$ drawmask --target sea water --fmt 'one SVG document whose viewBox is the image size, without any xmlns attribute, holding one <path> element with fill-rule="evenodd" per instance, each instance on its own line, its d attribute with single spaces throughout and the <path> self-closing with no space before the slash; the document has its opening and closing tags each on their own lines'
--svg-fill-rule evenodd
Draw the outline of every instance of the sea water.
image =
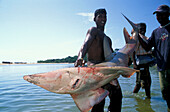
<svg viewBox="0 0 170 112">
<path fill-rule="evenodd" d="M 47 72 L 57 70 L 57 69 L 73 67 L 75 65 L 71 64 L 21 64 L 19 65 L 0 65 L 0 112 L 80 112 L 78 108 L 76 106 L 73 100 L 69 94 L 58 94 L 50 92 L 44 89 L 30 83 L 24 80 L 23 77 L 25 75 L 29 75 L 31 74 Z M 165 112 L 167 111 L 167 107 L 166 103 L 162 98 L 161 92 L 160 91 L 159 78 L 158 73 L 155 66 L 149 69 L 151 70 L 150 71 L 152 80 L 151 91 L 151 99 L 147 99 L 145 95 L 145 91 L 141 88 L 139 92 L 140 93 L 134 94 L 132 92 L 135 86 L 136 77 L 136 73 L 130 78 L 125 78 L 120 76 L 118 80 L 121 86 L 122 91 L 123 95 L 122 106 L 122 112 Z M 106 97 L 105 112 L 107 111 L 107 108 L 109 104 L 109 99 L 110 98 Z"/>
</svg>

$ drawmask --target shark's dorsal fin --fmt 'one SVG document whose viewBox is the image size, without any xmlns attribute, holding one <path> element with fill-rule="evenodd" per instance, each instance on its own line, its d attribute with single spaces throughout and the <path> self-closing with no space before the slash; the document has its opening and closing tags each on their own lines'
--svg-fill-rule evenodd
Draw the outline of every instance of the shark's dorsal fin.
<svg viewBox="0 0 170 112">
<path fill-rule="evenodd" d="M 100 88 L 99 88 L 95 90 L 92 90 L 78 94 L 71 94 L 72 97 L 75 103 L 81 112 L 87 112 L 96 104 L 102 101 L 109 93 L 107 90 Z"/>
<path fill-rule="evenodd" d="M 130 36 L 125 27 L 123 30 L 123 32 L 126 44 L 127 43 L 128 43 L 130 39 Z"/>
</svg>

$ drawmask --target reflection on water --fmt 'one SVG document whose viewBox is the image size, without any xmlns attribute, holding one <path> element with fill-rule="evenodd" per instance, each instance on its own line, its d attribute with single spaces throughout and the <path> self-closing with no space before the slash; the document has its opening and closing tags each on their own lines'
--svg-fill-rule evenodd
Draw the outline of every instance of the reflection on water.
<svg viewBox="0 0 170 112">
<path fill-rule="evenodd" d="M 71 97 L 67 94 L 57 94 L 47 91 L 24 80 L 23 81 L 23 76 L 25 75 L 52 71 L 63 68 L 73 67 L 73 64 L 37 64 L 33 65 L 0 65 L 0 99 L 0 112 L 79 112 L 79 111 Z M 134 88 L 136 78 L 134 74 L 131 78 L 129 78 L 120 77 L 119 80 L 122 90 L 123 93 L 122 112 L 166 112 L 167 108 L 165 101 L 162 98 L 160 90 L 159 79 L 157 71 L 154 67 L 150 69 L 151 73 L 152 80 L 151 91 L 151 99 L 146 99 L 145 92 L 142 88 L 139 92 L 140 93 L 134 94 L 132 92 Z M 107 96 L 106 100 L 105 111 L 107 111 L 107 108 L 109 104 L 109 99 Z"/>
<path fill-rule="evenodd" d="M 139 98 L 135 98 L 135 99 L 137 103 L 135 106 L 136 107 L 136 111 L 141 112 L 155 112 L 151 107 L 151 103 L 150 99 L 146 98 L 143 99 Z"/>
</svg>

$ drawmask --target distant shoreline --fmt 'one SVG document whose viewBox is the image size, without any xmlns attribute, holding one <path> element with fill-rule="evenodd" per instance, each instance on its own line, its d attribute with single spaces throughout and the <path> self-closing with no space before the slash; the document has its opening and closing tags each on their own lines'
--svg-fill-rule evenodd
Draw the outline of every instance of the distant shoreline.
<svg viewBox="0 0 170 112">
<path fill-rule="evenodd" d="M 14 64 L 16 63 L 12 64 L 8 64 L 0 63 L 0 65 L 25 65 L 38 64 L 74 64 L 72 63 L 32 63 L 20 64 Z"/>
</svg>

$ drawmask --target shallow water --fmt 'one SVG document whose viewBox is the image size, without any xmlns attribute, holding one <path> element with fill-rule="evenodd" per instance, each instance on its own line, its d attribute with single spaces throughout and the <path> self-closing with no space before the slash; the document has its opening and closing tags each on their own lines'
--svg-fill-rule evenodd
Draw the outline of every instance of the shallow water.
<svg viewBox="0 0 170 112">
<path fill-rule="evenodd" d="M 64 68 L 73 67 L 73 64 L 30 64 L 28 65 L 0 65 L 0 112 L 80 112 L 78 108 L 76 106 L 70 95 L 66 94 L 56 94 L 45 90 L 22 79 L 24 75 L 39 73 L 52 71 L 57 69 Z M 150 69 L 152 81 L 151 92 L 151 99 L 147 99 L 145 95 L 145 92 L 142 88 L 137 94 L 133 94 L 132 92 L 134 88 L 135 84 L 136 77 L 135 74 L 130 78 L 126 78 L 120 77 L 119 80 L 122 89 L 123 95 L 123 97 L 122 112 L 166 112 L 167 108 L 166 103 L 162 98 L 160 90 L 159 79 L 157 71 L 154 67 L 150 68 Z M 105 111 L 106 111 L 109 104 L 109 99 L 108 97 L 106 98 Z"/>
</svg>

